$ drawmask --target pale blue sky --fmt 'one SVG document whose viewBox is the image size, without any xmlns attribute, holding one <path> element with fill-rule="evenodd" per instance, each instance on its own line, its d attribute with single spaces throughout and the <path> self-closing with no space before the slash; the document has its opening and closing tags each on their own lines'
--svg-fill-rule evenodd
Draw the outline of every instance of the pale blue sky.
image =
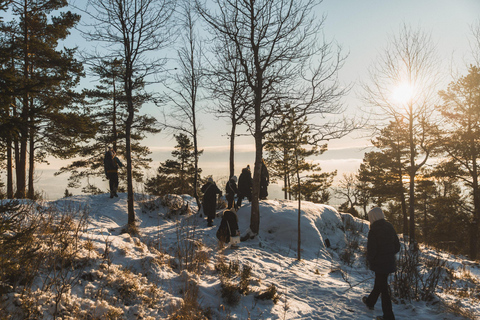
<svg viewBox="0 0 480 320">
<path fill-rule="evenodd" d="M 386 46 L 391 35 L 396 34 L 403 23 L 432 34 L 433 41 L 437 44 L 438 54 L 441 58 L 447 75 L 452 62 L 460 71 L 465 71 L 465 65 L 471 61 L 469 42 L 471 25 L 477 22 L 480 17 L 480 0 L 324 0 L 319 7 L 318 15 L 325 13 L 327 17 L 324 27 L 324 32 L 327 39 L 334 39 L 349 55 L 343 68 L 340 72 L 340 80 L 346 85 L 353 84 L 353 91 L 343 100 L 348 106 L 349 113 L 357 113 L 361 106 L 358 96 L 361 92 L 357 83 L 367 80 L 367 70 Z M 210 115 L 203 115 L 201 119 L 203 128 L 200 134 L 199 147 L 205 150 L 200 162 L 204 175 L 212 174 L 218 179 L 228 176 L 228 141 L 225 135 L 229 130 L 224 119 L 216 120 Z M 327 152 L 317 159 L 325 171 L 339 170 L 339 177 L 345 172 L 356 171 L 363 157 L 368 140 L 355 138 L 358 133 L 337 141 L 331 141 Z M 43 189 L 47 197 L 53 199 L 62 196 L 66 186 L 66 176 L 52 178 L 52 174 L 59 165 L 54 159 L 51 166 L 39 165 L 39 181 L 36 189 Z M 158 167 L 159 162 L 169 158 L 175 141 L 164 133 L 146 139 L 147 144 L 152 148 L 153 168 Z M 242 167 L 253 164 L 253 138 L 241 136 L 238 140 L 238 147 L 236 159 L 236 172 L 239 173 Z M 272 197 L 281 197 L 280 192 L 273 192 Z M 106 189 L 106 182 L 100 183 L 99 187 Z M 148 109 L 154 116 L 160 112 Z M 81 190 L 71 190 L 76 194 Z M 446 84 L 452 78 L 446 78 Z"/>
</svg>

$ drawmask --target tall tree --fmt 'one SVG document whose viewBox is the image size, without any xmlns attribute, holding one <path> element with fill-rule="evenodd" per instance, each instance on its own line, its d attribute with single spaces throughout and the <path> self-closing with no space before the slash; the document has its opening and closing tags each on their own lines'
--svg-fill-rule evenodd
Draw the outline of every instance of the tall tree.
<svg viewBox="0 0 480 320">
<path fill-rule="evenodd" d="M 199 91 L 204 77 L 202 63 L 202 49 L 195 26 L 197 18 L 189 1 L 181 1 L 181 23 L 183 32 L 181 36 L 182 44 L 177 53 L 177 58 L 179 65 L 178 72 L 173 76 L 174 84 L 168 87 L 173 94 L 169 95 L 172 106 L 169 117 L 165 117 L 163 124 L 166 127 L 189 135 L 193 142 L 194 161 L 195 173 L 192 193 L 196 201 L 200 211 L 201 205 L 198 193 L 199 185 L 199 171 L 198 162 L 201 152 L 198 147 L 198 134 L 199 126 L 198 115 L 201 108 Z"/>
<path fill-rule="evenodd" d="M 370 192 L 377 200 L 378 205 L 389 200 L 393 200 L 401 204 L 396 207 L 401 209 L 401 215 L 403 218 L 403 233 L 407 235 L 409 226 L 404 181 L 405 177 L 408 173 L 409 157 L 408 132 L 408 126 L 402 118 L 402 120 L 389 122 L 389 125 L 379 131 L 376 137 L 372 139 L 372 143 L 378 151 L 374 151 L 365 155 L 364 160 L 365 166 L 361 166 L 360 171 L 360 180 L 364 182 L 368 181 L 371 187 Z"/>
<path fill-rule="evenodd" d="M 67 144 L 73 144 L 71 149 L 75 149 L 75 143 L 86 138 L 82 134 L 89 135 L 88 116 L 80 113 L 76 106 L 78 102 L 78 95 L 73 91 L 83 73 L 82 65 L 74 58 L 75 49 L 58 48 L 59 41 L 64 39 L 70 34 L 69 30 L 78 23 L 80 16 L 67 11 L 61 10 L 68 5 L 66 1 L 26 1 L 16 0 L 11 2 L 12 15 L 18 18 L 18 23 L 15 19 L 8 25 L 2 23 L 2 30 L 8 27 L 13 40 L 14 58 L 12 65 L 15 69 L 16 87 L 14 99 L 12 105 L 13 110 L 12 114 L 19 120 L 18 144 L 14 146 L 16 160 L 16 197 L 23 198 L 27 196 L 32 199 L 35 193 L 34 186 L 34 166 L 37 161 L 42 161 L 48 153 L 62 158 L 70 155 L 69 151 L 63 147 Z M 27 175 L 27 157 L 28 159 L 28 176 Z M 26 190 L 28 177 L 28 194 Z M 77 130 L 71 130 L 75 125 Z"/>
<path fill-rule="evenodd" d="M 466 187 L 471 191 L 472 196 L 472 200 L 468 209 L 471 213 L 469 218 L 470 242 L 470 255 L 472 259 L 476 259 L 478 255 L 478 239 L 480 212 L 480 187 L 479 182 L 480 166 L 480 148 L 477 143 L 480 139 L 480 68 L 476 66 L 471 66 L 467 75 L 461 77 L 457 80 L 450 83 L 447 89 L 439 92 L 444 102 L 437 107 L 441 114 L 444 125 L 440 140 L 441 149 L 447 157 L 445 161 L 457 169 L 450 171 L 456 178 L 461 180 Z"/>
<path fill-rule="evenodd" d="M 96 124 L 95 138 L 78 149 L 77 155 L 79 159 L 60 169 L 55 175 L 66 173 L 70 174 L 68 187 L 77 188 L 81 186 L 83 180 L 87 179 L 87 185 L 83 187 L 82 192 L 98 192 L 98 188 L 92 185 L 90 178 L 104 176 L 103 161 L 105 147 L 112 147 L 120 155 L 124 155 L 126 150 L 125 135 L 125 121 L 127 114 L 126 97 L 123 84 L 124 64 L 119 58 L 111 60 L 102 60 L 92 67 L 92 75 L 99 78 L 99 83 L 92 89 L 84 89 L 86 99 L 85 103 L 90 110 L 90 117 Z M 132 171 L 133 179 L 138 182 L 143 182 L 143 171 L 148 168 L 151 160 L 148 156 L 151 152 L 146 146 L 140 145 L 146 133 L 154 134 L 160 132 L 159 125 L 155 118 L 147 115 L 139 115 L 134 118 L 131 135 Z M 136 81 L 134 91 L 134 104 L 137 112 L 144 102 L 152 99 L 151 95 L 144 91 L 145 83 Z"/>
<path fill-rule="evenodd" d="M 435 146 L 433 135 L 435 128 L 432 124 L 433 107 L 435 103 L 438 80 L 438 63 L 431 37 L 427 34 L 403 25 L 398 35 L 391 37 L 391 43 L 377 60 L 370 71 L 370 82 L 364 86 L 365 92 L 364 98 L 366 103 L 376 109 L 380 109 L 376 124 L 378 128 L 378 122 L 385 119 L 398 122 L 405 120 L 408 126 L 408 134 L 406 140 L 409 147 L 408 167 L 407 172 L 409 176 L 409 234 L 411 243 L 415 243 L 415 177 L 418 171 L 423 167 L 433 151 Z"/>
<path fill-rule="evenodd" d="M 235 47 L 230 43 L 227 37 L 222 42 L 218 41 L 213 51 L 216 57 L 214 61 L 219 62 L 216 64 L 212 61 L 208 71 L 207 70 L 206 84 L 215 102 L 215 107 L 211 108 L 216 117 L 228 118 L 231 126 L 228 135 L 230 141 L 229 162 L 229 177 L 233 176 L 235 172 L 235 141 L 238 134 L 238 128 L 244 121 L 245 115 L 248 109 L 247 100 L 247 86 L 243 77 L 242 68 L 239 61 L 236 57 L 235 51 Z"/>
<path fill-rule="evenodd" d="M 84 33 L 85 39 L 107 44 L 102 53 L 98 53 L 96 57 L 106 56 L 115 57 L 122 60 L 124 64 L 123 86 L 126 98 L 127 114 L 125 122 L 125 133 L 127 169 L 128 227 L 135 227 L 135 222 L 132 163 L 131 142 L 132 128 L 137 109 L 134 100 L 135 83 L 147 81 L 153 75 L 159 73 L 164 69 L 165 59 L 156 58 L 157 51 L 168 47 L 174 39 L 172 18 L 175 10 L 175 2 L 171 0 L 90 0 L 83 11 L 93 22 Z"/>
<path fill-rule="evenodd" d="M 264 135 L 272 126 L 272 119 L 285 112 L 281 108 L 294 100 L 298 118 L 306 115 L 335 113 L 339 111 L 338 99 L 343 91 L 339 90 L 336 74 L 343 60 L 337 52 L 332 52 L 332 45 L 318 38 L 325 18 L 318 19 L 312 12 L 321 1 L 313 0 L 287 0 L 283 1 L 271 0 L 245 1 L 213 0 L 210 7 L 204 6 L 199 0 L 195 0 L 197 9 L 211 30 L 215 40 L 223 43 L 226 38 L 234 48 L 235 55 L 241 66 L 241 72 L 248 89 L 249 116 L 247 121 L 255 141 L 255 163 L 253 177 L 250 235 L 258 235 L 260 222 L 259 207 L 259 197 Z"/>
<path fill-rule="evenodd" d="M 0 156 L 0 164 L 5 166 L 7 176 L 6 191 L 6 197 L 11 200 L 14 195 L 14 175 L 13 170 L 14 166 L 13 159 L 14 153 L 13 143 L 18 139 L 18 130 L 20 124 L 16 115 L 16 97 L 19 95 L 16 75 L 15 64 L 15 40 L 14 27 L 13 23 L 4 24 L 0 21 L 1 34 L 0 41 L 0 120 L 0 149 L 2 156 Z"/>
</svg>

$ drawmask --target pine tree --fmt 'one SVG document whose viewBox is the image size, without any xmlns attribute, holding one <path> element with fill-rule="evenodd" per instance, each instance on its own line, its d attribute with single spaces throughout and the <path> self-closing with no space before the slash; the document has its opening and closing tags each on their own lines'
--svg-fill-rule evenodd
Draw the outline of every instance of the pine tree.
<svg viewBox="0 0 480 320">
<path fill-rule="evenodd" d="M 319 165 L 311 162 L 307 161 L 307 157 L 318 156 L 324 153 L 327 149 L 327 144 L 317 145 L 311 138 L 306 116 L 298 120 L 294 110 L 291 108 L 289 113 L 283 115 L 277 126 L 278 129 L 266 136 L 266 140 L 265 149 L 267 152 L 266 162 L 270 172 L 270 176 L 275 177 L 282 178 L 284 182 L 285 199 L 290 198 L 298 199 L 298 184 L 297 171 L 301 173 L 311 173 L 302 178 L 300 193 L 302 199 L 309 201 L 327 203 L 331 195 L 327 190 L 331 185 L 336 172 L 326 173 L 320 173 L 321 169 Z"/>
<path fill-rule="evenodd" d="M 125 133 L 126 105 L 123 78 L 125 72 L 123 62 L 120 58 L 112 60 L 103 60 L 97 65 L 92 68 L 92 72 L 99 77 L 99 84 L 95 85 L 94 89 L 85 90 L 87 107 L 91 110 L 90 114 L 92 119 L 96 124 L 95 138 L 90 142 L 79 149 L 77 154 L 80 159 L 75 161 L 59 170 L 56 175 L 66 173 L 70 174 L 68 187 L 79 188 L 83 180 L 88 181 L 81 191 L 88 193 L 99 193 L 98 188 L 90 184 L 91 178 L 104 176 L 103 163 L 104 152 L 106 147 L 112 147 L 120 156 L 125 155 Z M 140 115 L 135 118 L 131 137 L 132 167 L 133 178 L 138 182 L 143 182 L 144 170 L 148 168 L 151 161 L 147 156 L 151 153 L 149 148 L 140 144 L 147 133 L 156 133 L 160 132 L 157 120 L 149 115 Z M 135 84 L 134 99 L 137 111 L 143 103 L 153 98 L 144 91 L 144 83 L 138 80 Z"/>
<path fill-rule="evenodd" d="M 478 233 L 480 229 L 480 184 L 479 180 L 480 168 L 480 149 L 478 145 L 480 138 L 480 68 L 476 66 L 470 66 L 468 74 L 449 84 L 448 89 L 440 92 L 443 102 L 436 108 L 441 112 L 444 128 L 440 135 L 440 145 L 446 157 L 446 162 L 455 168 L 451 173 L 454 177 L 461 179 L 472 195 L 470 203 L 465 209 L 469 211 L 468 226 L 470 233 L 470 258 L 475 259 L 478 255 Z"/>
<path fill-rule="evenodd" d="M 177 142 L 177 144 L 174 151 L 172 151 L 172 156 L 177 160 L 167 160 L 159 165 L 156 176 L 147 180 L 145 184 L 145 189 L 147 193 L 155 195 L 176 194 L 187 194 L 193 196 L 193 188 L 195 181 L 196 170 L 195 169 L 195 158 L 194 147 L 191 141 L 187 135 L 183 133 L 174 136 Z M 199 169 L 199 173 L 201 173 L 201 169 Z"/>
<path fill-rule="evenodd" d="M 1 43 L 12 51 L 10 67 L 14 69 L 12 73 L 14 86 L 9 113 L 16 123 L 17 133 L 14 140 L 16 179 L 16 198 L 35 197 L 34 182 L 34 173 L 35 163 L 43 161 L 48 154 L 63 158 L 71 156 L 79 141 L 89 138 L 94 129 L 89 122 L 89 117 L 78 109 L 78 103 L 81 97 L 73 91 L 83 73 L 83 67 L 74 57 L 75 49 L 58 48 L 59 41 L 65 39 L 69 34 L 69 30 L 79 21 L 80 16 L 67 11 L 60 11 L 67 5 L 67 1 L 11 1 L 12 15 L 19 19 L 0 24 L 3 31 L 8 30 L 8 35 L 13 41 Z M 28 176 L 28 195 L 25 189 Z"/>
<path fill-rule="evenodd" d="M 378 151 L 373 151 L 365 154 L 364 158 L 359 170 L 359 181 L 365 183 L 368 191 L 377 206 L 381 206 L 386 203 L 392 200 L 400 204 L 400 209 L 399 216 L 403 216 L 403 230 L 404 234 L 408 234 L 408 219 L 404 184 L 404 180 L 407 173 L 408 159 L 408 146 L 406 136 L 408 133 L 406 125 L 403 121 L 399 120 L 398 122 L 391 122 L 388 126 L 381 130 L 372 142 Z"/>
</svg>

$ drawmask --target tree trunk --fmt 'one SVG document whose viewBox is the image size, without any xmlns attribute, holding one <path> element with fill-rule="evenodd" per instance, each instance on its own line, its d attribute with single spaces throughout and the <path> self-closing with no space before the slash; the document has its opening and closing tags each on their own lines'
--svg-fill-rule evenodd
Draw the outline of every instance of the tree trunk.
<svg viewBox="0 0 480 320">
<path fill-rule="evenodd" d="M 255 234 L 259 233 L 260 218 L 259 209 L 259 198 L 261 178 L 262 160 L 262 153 L 263 149 L 262 140 L 262 134 L 260 128 L 260 120 L 256 121 L 255 144 L 256 151 L 255 154 L 255 161 L 253 178 L 252 191 L 251 217 L 250 222 L 250 230 Z"/>
<path fill-rule="evenodd" d="M 131 65 L 127 58 L 126 64 L 126 68 L 125 89 L 127 101 L 128 115 L 126 122 L 126 149 L 127 171 L 127 202 L 128 222 L 128 226 L 135 230 L 135 221 L 134 200 L 133 187 L 132 166 L 131 143 L 131 130 L 133 122 L 134 114 L 133 95 L 133 80 L 132 82 L 133 71 Z"/>
<path fill-rule="evenodd" d="M 473 178 L 472 185 L 473 189 L 472 191 L 473 195 L 474 209 L 474 214 L 473 219 L 471 223 L 470 246 L 470 257 L 473 261 L 477 259 L 478 243 L 479 220 L 480 218 L 480 199 L 478 177 L 478 170 L 476 156 L 476 144 L 475 139 L 472 138 L 470 143 L 472 152 L 472 174 Z M 470 137 L 473 137 L 473 134 L 470 134 Z"/>
<path fill-rule="evenodd" d="M 402 211 L 403 219 L 403 233 L 406 237 L 409 233 L 408 218 L 407 206 L 405 197 L 405 193 L 403 191 L 403 185 L 402 185 L 400 197 Z"/>
<path fill-rule="evenodd" d="M 13 197 L 13 173 L 12 152 L 12 140 L 9 135 L 6 142 L 7 144 L 6 148 L 8 149 L 6 150 L 7 156 L 7 199 L 12 199 Z"/>
<path fill-rule="evenodd" d="M 234 121 L 232 121 L 232 126 L 230 136 L 230 146 L 229 165 L 229 172 L 230 170 L 229 178 L 231 178 L 235 173 L 234 167 L 235 145 L 236 125 Z"/>
<path fill-rule="evenodd" d="M 34 157 L 35 151 L 34 140 L 35 140 L 34 136 L 35 136 L 33 125 L 33 119 L 30 119 L 32 124 L 30 127 L 29 140 L 29 153 L 28 184 L 28 189 L 27 198 L 32 200 L 35 198 L 34 183 L 34 169 L 35 161 Z"/>
<path fill-rule="evenodd" d="M 283 153 L 283 157 L 284 161 L 283 165 L 284 173 L 283 171 L 284 177 L 284 199 L 287 200 L 289 192 L 289 191 L 288 172 L 287 167 L 285 162 L 287 157 L 287 152 L 286 148 L 284 148 Z"/>
<path fill-rule="evenodd" d="M 198 183 L 199 177 L 198 170 L 199 172 L 198 163 L 198 157 L 199 159 L 198 152 L 198 147 L 197 136 L 196 123 L 194 119 L 194 125 L 193 123 L 194 129 L 194 137 L 193 135 L 194 143 L 194 148 L 195 164 L 194 162 L 195 170 L 194 182 L 193 189 L 194 187 L 194 192 L 193 194 L 197 204 L 199 213 L 202 205 L 198 194 Z"/>
<path fill-rule="evenodd" d="M 118 136 L 117 129 L 117 94 L 116 85 L 116 81 L 115 79 L 116 75 L 114 72 L 113 81 L 113 102 L 112 123 L 112 139 L 113 139 L 112 143 L 112 147 L 115 152 L 117 152 L 117 140 Z"/>
<path fill-rule="evenodd" d="M 409 232 L 410 230 L 409 237 L 409 242 L 411 245 L 415 243 L 415 182 L 415 175 L 416 171 L 415 164 L 415 148 L 413 136 L 413 108 L 410 104 L 409 123 L 409 133 L 410 155 L 410 169 L 409 176 L 410 174 L 409 191 L 409 209 L 410 223 Z"/>
<path fill-rule="evenodd" d="M 25 116 L 28 110 L 22 111 L 22 122 L 20 132 L 19 151 L 18 164 L 16 168 L 16 176 L 17 188 L 16 192 L 15 197 L 19 199 L 24 199 L 26 196 L 26 174 L 27 152 L 28 130 L 27 119 Z M 28 108 L 28 101 L 27 101 L 23 108 Z"/>
<path fill-rule="evenodd" d="M 28 29 L 28 23 L 25 22 L 23 28 L 23 60 L 24 64 L 23 69 L 23 90 L 21 118 L 20 135 L 20 151 L 16 168 L 16 178 L 17 188 L 15 197 L 21 199 L 25 198 L 26 194 L 26 156 L 27 152 L 28 130 L 29 96 L 28 90 L 29 74 L 29 65 L 30 65 L 28 49 L 29 40 Z M 25 0 L 23 10 L 24 20 L 28 22 L 28 4 Z"/>
<path fill-rule="evenodd" d="M 428 223 L 427 219 L 428 207 L 428 200 L 426 195 L 425 194 L 424 201 L 424 212 L 423 231 L 424 242 L 429 244 L 428 239 Z"/>
<path fill-rule="evenodd" d="M 296 142 L 295 151 L 295 163 L 297 179 L 298 195 L 297 193 L 298 201 L 298 230 L 297 251 L 298 259 L 300 262 L 301 258 L 301 186 L 299 170 L 298 155 L 297 150 L 298 146 Z"/>
</svg>

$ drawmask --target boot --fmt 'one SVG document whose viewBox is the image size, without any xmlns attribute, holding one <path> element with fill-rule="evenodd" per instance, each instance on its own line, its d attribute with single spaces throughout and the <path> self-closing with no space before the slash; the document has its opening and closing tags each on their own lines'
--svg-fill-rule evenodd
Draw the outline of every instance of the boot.
<svg viewBox="0 0 480 320">
<path fill-rule="evenodd" d="M 362 297 L 362 302 L 366 305 L 368 309 L 373 310 L 374 310 L 374 307 L 373 306 L 369 306 L 367 303 L 367 296 L 363 296 L 365 297 Z"/>
</svg>

